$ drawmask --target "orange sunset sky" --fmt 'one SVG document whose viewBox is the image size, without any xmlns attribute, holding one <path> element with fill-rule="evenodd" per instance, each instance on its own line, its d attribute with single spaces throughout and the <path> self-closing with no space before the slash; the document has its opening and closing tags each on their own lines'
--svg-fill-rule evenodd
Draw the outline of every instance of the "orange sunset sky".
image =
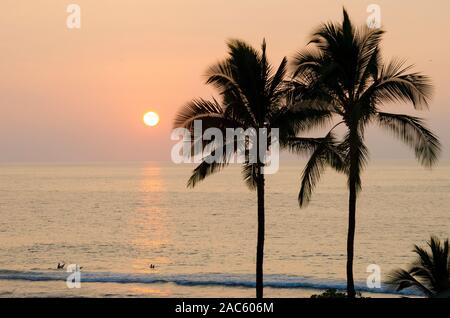
<svg viewBox="0 0 450 318">
<path fill-rule="evenodd" d="M 170 160 L 170 134 L 173 117 L 180 106 L 194 97 L 209 97 L 216 92 L 204 85 L 204 72 L 210 64 L 224 57 L 226 53 L 225 41 L 230 38 L 240 38 L 258 47 L 265 36 L 270 60 L 277 65 L 283 56 L 291 57 L 308 42 L 308 36 L 319 23 L 331 20 L 341 20 L 342 6 L 347 8 L 354 21 L 362 25 L 370 14 L 365 11 L 368 5 L 373 3 L 381 5 L 382 23 L 387 32 L 383 47 L 385 57 L 404 57 L 419 70 L 430 76 L 436 86 L 430 112 L 413 113 L 409 105 L 388 106 L 389 110 L 423 116 L 441 139 L 444 149 L 443 159 L 450 159 L 450 89 L 449 85 L 450 47 L 448 39 L 450 28 L 450 0 L 391 0 L 375 1 L 354 0 L 344 1 L 322 0 L 103 0 L 39 0 L 1 0 L 0 12 L 0 162 L 57 162 L 104 161 Z M 384 131 L 369 130 L 368 142 L 373 158 L 385 159 L 414 158 L 413 154 L 399 142 L 391 139 Z M 81 29 L 67 29 L 66 24 L 66 8 L 71 2 L 81 6 Z M 160 124 L 155 127 L 146 127 L 142 121 L 142 114 L 152 110 L 160 114 Z"/>
</svg>

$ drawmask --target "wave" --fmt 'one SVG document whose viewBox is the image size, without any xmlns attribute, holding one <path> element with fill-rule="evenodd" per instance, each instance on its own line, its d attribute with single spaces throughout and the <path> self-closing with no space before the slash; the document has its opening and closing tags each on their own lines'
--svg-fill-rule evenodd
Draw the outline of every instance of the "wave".
<svg viewBox="0 0 450 318">
<path fill-rule="evenodd" d="M 215 286 L 249 288 L 255 288 L 254 275 L 246 274 L 230 274 L 216 273 L 194 274 L 175 274 L 171 275 L 149 274 L 134 274 L 102 272 L 87 272 L 81 271 L 81 283 L 108 283 L 131 284 L 147 284 L 170 283 L 183 286 Z M 289 275 L 266 274 L 264 277 L 264 286 L 269 288 L 288 289 L 297 289 L 297 288 L 322 290 L 333 288 L 339 290 L 345 290 L 346 286 L 345 281 L 321 280 L 305 277 Z M 46 281 L 65 281 L 70 273 L 62 271 L 30 271 L 0 270 L 0 280 Z M 420 293 L 412 290 L 397 292 L 382 285 L 382 288 L 372 289 L 368 287 L 364 283 L 358 282 L 354 284 L 358 291 L 372 293 L 395 294 L 402 295 L 421 296 Z"/>
</svg>

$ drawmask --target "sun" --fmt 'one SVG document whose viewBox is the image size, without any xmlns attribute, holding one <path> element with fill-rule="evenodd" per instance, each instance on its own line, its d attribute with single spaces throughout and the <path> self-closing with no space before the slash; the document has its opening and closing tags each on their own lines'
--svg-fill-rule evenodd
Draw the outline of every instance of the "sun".
<svg viewBox="0 0 450 318">
<path fill-rule="evenodd" d="M 157 113 L 153 112 L 148 112 L 144 114 L 143 119 L 144 123 L 148 126 L 152 127 L 157 125 L 159 122 L 159 116 Z"/>
</svg>

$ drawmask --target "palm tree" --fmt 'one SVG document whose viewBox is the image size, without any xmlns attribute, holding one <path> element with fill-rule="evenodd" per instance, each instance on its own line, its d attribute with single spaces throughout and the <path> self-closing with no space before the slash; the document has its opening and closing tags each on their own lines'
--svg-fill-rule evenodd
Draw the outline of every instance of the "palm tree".
<svg viewBox="0 0 450 318">
<path fill-rule="evenodd" d="M 436 237 L 432 236 L 427 243 L 430 251 L 415 245 L 413 251 L 417 256 L 416 261 L 412 264 L 408 270 L 398 269 L 391 274 L 388 283 L 396 288 L 397 292 L 407 288 L 415 288 L 429 297 L 450 297 L 450 264 L 449 241 L 448 239 L 442 242 Z"/>
<path fill-rule="evenodd" d="M 210 67 L 207 73 L 207 84 L 211 84 L 220 91 L 221 100 L 213 100 L 196 99 L 186 104 L 176 116 L 174 126 L 194 131 L 194 121 L 201 120 L 203 130 L 213 127 L 224 131 L 228 128 L 257 129 L 265 128 L 269 131 L 273 128 L 279 128 L 279 141 L 282 146 L 287 144 L 287 139 L 306 129 L 324 122 L 331 117 L 330 112 L 321 110 L 286 106 L 285 89 L 284 81 L 286 72 L 287 61 L 284 57 L 278 68 L 274 72 L 266 57 L 266 45 L 264 40 L 261 53 L 244 42 L 239 40 L 230 40 L 228 44 L 229 54 L 228 58 Z M 263 266 L 265 227 L 265 209 L 264 194 L 265 182 L 264 173 L 265 157 L 257 150 L 257 159 L 252 161 L 247 158 L 243 164 L 242 171 L 243 178 L 249 188 L 257 191 L 257 242 L 256 265 L 256 298 L 263 298 Z M 207 154 L 202 161 L 194 170 L 188 182 L 188 187 L 193 187 L 207 176 L 220 170 L 230 163 L 231 157 L 226 148 L 228 140 L 219 143 L 211 142 L 204 146 L 210 146 Z M 257 133 L 254 145 L 258 148 L 260 138 Z M 217 155 L 221 156 L 221 163 L 211 158 Z M 204 143 L 204 141 L 192 140 L 193 149 L 196 143 Z M 313 140 L 304 142 L 314 148 Z"/>
<path fill-rule="evenodd" d="M 353 277 L 353 262 L 357 196 L 361 188 L 361 173 L 367 163 L 368 153 L 364 136 L 365 128 L 370 124 L 375 123 L 385 129 L 414 149 L 417 158 L 422 165 L 430 167 L 436 162 L 440 151 L 440 145 L 436 136 L 426 127 L 420 118 L 401 114 L 382 112 L 380 106 L 390 102 L 410 102 L 416 110 L 427 108 L 432 89 L 429 79 L 420 73 L 410 72 L 411 66 L 405 66 L 404 61 L 394 60 L 386 63 L 381 59 L 380 44 L 384 31 L 380 29 L 355 28 L 351 22 L 345 9 L 343 9 L 343 23 L 327 23 L 320 26 L 313 34 L 310 42 L 314 47 L 298 53 L 294 62 L 295 68 L 292 93 L 296 99 L 314 100 L 328 103 L 330 109 L 340 120 L 323 141 L 330 142 L 334 137 L 334 129 L 343 124 L 347 131 L 338 146 L 345 164 L 343 170 L 347 176 L 349 192 L 349 206 L 347 248 L 347 291 L 349 297 L 355 298 L 355 291 Z M 321 153 L 323 147 L 318 147 L 309 160 L 303 172 L 299 197 L 299 206 L 306 206 L 328 158 Z"/>
</svg>

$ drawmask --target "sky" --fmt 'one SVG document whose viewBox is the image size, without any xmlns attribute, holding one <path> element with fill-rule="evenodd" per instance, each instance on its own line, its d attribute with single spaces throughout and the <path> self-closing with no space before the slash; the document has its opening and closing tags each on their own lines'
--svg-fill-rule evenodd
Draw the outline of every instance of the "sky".
<svg viewBox="0 0 450 318">
<path fill-rule="evenodd" d="M 284 56 L 291 58 L 299 50 L 304 48 L 312 31 L 322 22 L 341 20 L 343 5 L 347 8 L 352 19 L 359 25 L 364 24 L 368 16 L 367 7 L 371 4 L 378 4 L 381 9 L 381 21 L 386 33 L 383 44 L 384 58 L 404 57 L 419 70 L 432 78 L 435 89 L 429 112 L 415 112 L 406 104 L 387 105 L 385 109 L 393 112 L 413 114 L 426 118 L 429 125 L 440 138 L 444 148 L 442 159 L 450 160 L 450 90 L 448 86 L 448 72 L 450 68 L 450 46 L 447 39 L 450 28 L 450 2 L 446 0 L 423 1 L 419 0 L 350 0 L 346 1 L 324 0 L 108 0 L 39 0 L 2 0 L 0 17 L 0 162 L 81 162 L 104 161 L 162 161 L 170 159 L 172 121 L 178 109 L 194 97 L 208 98 L 218 94 L 210 87 L 206 86 L 204 74 L 208 66 L 226 57 L 226 39 L 240 38 L 259 48 L 263 38 L 267 41 L 269 58 L 273 64 L 278 64 Z M 367 134 L 367 142 L 373 158 L 382 160 L 414 158 L 412 152 L 385 132 L 370 128 Z M 81 28 L 67 29 L 67 6 L 73 2 L 81 7 Z M 146 111 L 156 111 L 161 117 L 157 127 L 146 127 L 141 118 Z"/>
</svg>

